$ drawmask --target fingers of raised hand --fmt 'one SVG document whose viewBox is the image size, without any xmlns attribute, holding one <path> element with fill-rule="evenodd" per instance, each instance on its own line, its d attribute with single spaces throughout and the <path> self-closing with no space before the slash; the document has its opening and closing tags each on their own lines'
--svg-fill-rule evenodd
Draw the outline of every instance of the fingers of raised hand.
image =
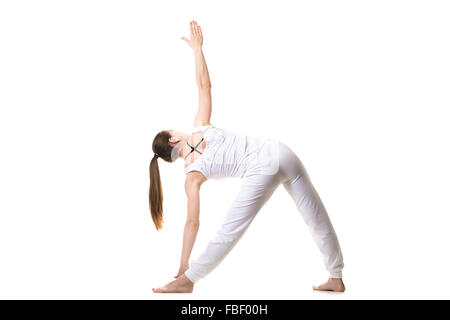
<svg viewBox="0 0 450 320">
<path fill-rule="evenodd" d="M 195 21 L 191 21 L 190 24 L 190 33 L 191 39 L 194 34 L 194 26 L 193 22 Z"/>
<path fill-rule="evenodd" d="M 191 30 L 191 37 L 192 35 L 201 36 L 201 31 L 200 27 L 197 23 L 197 22 L 193 20 L 190 22 Z"/>
</svg>

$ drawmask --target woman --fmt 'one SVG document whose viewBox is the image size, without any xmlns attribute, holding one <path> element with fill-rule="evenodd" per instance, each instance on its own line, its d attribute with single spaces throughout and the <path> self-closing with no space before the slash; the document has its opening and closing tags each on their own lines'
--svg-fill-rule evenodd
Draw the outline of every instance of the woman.
<svg viewBox="0 0 450 320">
<path fill-rule="evenodd" d="M 244 233 L 258 212 L 281 183 L 289 193 L 310 229 L 312 235 L 322 254 L 325 265 L 330 275 L 328 281 L 319 286 L 313 286 L 313 290 L 321 290 L 343 292 L 345 288 L 342 279 L 343 259 L 337 237 L 326 211 L 301 162 L 292 150 L 282 142 L 240 135 L 216 127 L 210 124 L 211 110 L 211 86 L 208 72 L 202 49 L 203 38 L 201 28 L 195 21 L 190 21 L 190 39 L 182 38 L 194 51 L 196 70 L 196 79 L 199 90 L 199 108 L 195 116 L 194 129 L 190 134 L 171 130 L 161 131 L 154 138 L 152 148 L 155 154 L 150 164 L 150 185 L 149 196 L 151 215 L 157 229 L 161 228 L 163 223 L 162 190 L 157 159 L 161 158 L 170 163 L 179 158 L 184 159 L 186 176 L 185 187 L 188 205 L 188 214 L 184 230 L 182 254 L 179 270 L 175 280 L 162 287 L 152 290 L 156 293 L 181 292 L 192 292 L 195 283 L 213 270 L 226 256 Z M 240 191 L 228 212 L 225 220 L 215 239 L 211 240 L 203 254 L 189 265 L 189 260 L 199 227 L 199 192 L 201 186 L 208 178 L 241 177 L 243 181 Z"/>
</svg>

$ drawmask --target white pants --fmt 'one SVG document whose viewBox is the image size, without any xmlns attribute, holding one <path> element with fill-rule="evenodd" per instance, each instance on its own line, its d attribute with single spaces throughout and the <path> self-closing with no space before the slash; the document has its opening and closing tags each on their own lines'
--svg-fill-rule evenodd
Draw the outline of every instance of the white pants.
<svg viewBox="0 0 450 320">
<path fill-rule="evenodd" d="M 279 185 L 282 184 L 289 193 L 307 225 L 322 255 L 325 266 L 332 278 L 341 278 L 344 264 L 342 254 L 336 234 L 323 204 L 312 184 L 307 173 L 300 160 L 288 146 L 280 142 L 279 157 L 279 169 L 276 175 L 250 174 L 244 178 L 240 191 L 230 207 L 223 223 L 215 238 L 209 242 L 205 251 L 195 260 L 191 262 L 190 267 L 184 274 L 194 283 L 208 274 L 221 262 L 236 244 L 245 232 L 257 214 Z"/>
</svg>

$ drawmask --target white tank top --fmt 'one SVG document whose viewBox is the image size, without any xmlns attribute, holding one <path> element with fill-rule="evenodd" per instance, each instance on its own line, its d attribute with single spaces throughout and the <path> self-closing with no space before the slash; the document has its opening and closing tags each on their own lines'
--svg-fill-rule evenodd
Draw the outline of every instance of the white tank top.
<svg viewBox="0 0 450 320">
<path fill-rule="evenodd" d="M 206 142 L 206 148 L 196 160 L 183 170 L 186 174 L 191 171 L 199 171 L 208 179 L 218 179 L 226 177 L 244 177 L 250 174 L 275 174 L 278 170 L 278 141 L 266 138 L 254 137 L 232 132 L 210 125 L 193 128 L 190 133 L 201 131 Z"/>
</svg>

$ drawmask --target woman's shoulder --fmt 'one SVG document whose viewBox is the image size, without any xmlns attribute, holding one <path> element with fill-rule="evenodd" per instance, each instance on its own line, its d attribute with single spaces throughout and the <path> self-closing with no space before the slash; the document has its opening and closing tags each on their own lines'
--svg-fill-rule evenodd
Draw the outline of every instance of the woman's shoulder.
<svg viewBox="0 0 450 320">
<path fill-rule="evenodd" d="M 215 126 L 209 123 L 205 123 L 195 124 L 194 122 L 194 127 L 192 127 L 191 132 L 191 133 L 202 132 L 203 132 L 210 128 L 215 127 Z"/>
<path fill-rule="evenodd" d="M 214 141 L 220 141 L 224 139 L 227 134 L 227 132 L 223 129 L 218 127 L 213 124 L 205 124 L 192 128 L 191 133 L 195 140 L 201 139 L 203 137 L 208 141 L 211 143 Z"/>
</svg>

